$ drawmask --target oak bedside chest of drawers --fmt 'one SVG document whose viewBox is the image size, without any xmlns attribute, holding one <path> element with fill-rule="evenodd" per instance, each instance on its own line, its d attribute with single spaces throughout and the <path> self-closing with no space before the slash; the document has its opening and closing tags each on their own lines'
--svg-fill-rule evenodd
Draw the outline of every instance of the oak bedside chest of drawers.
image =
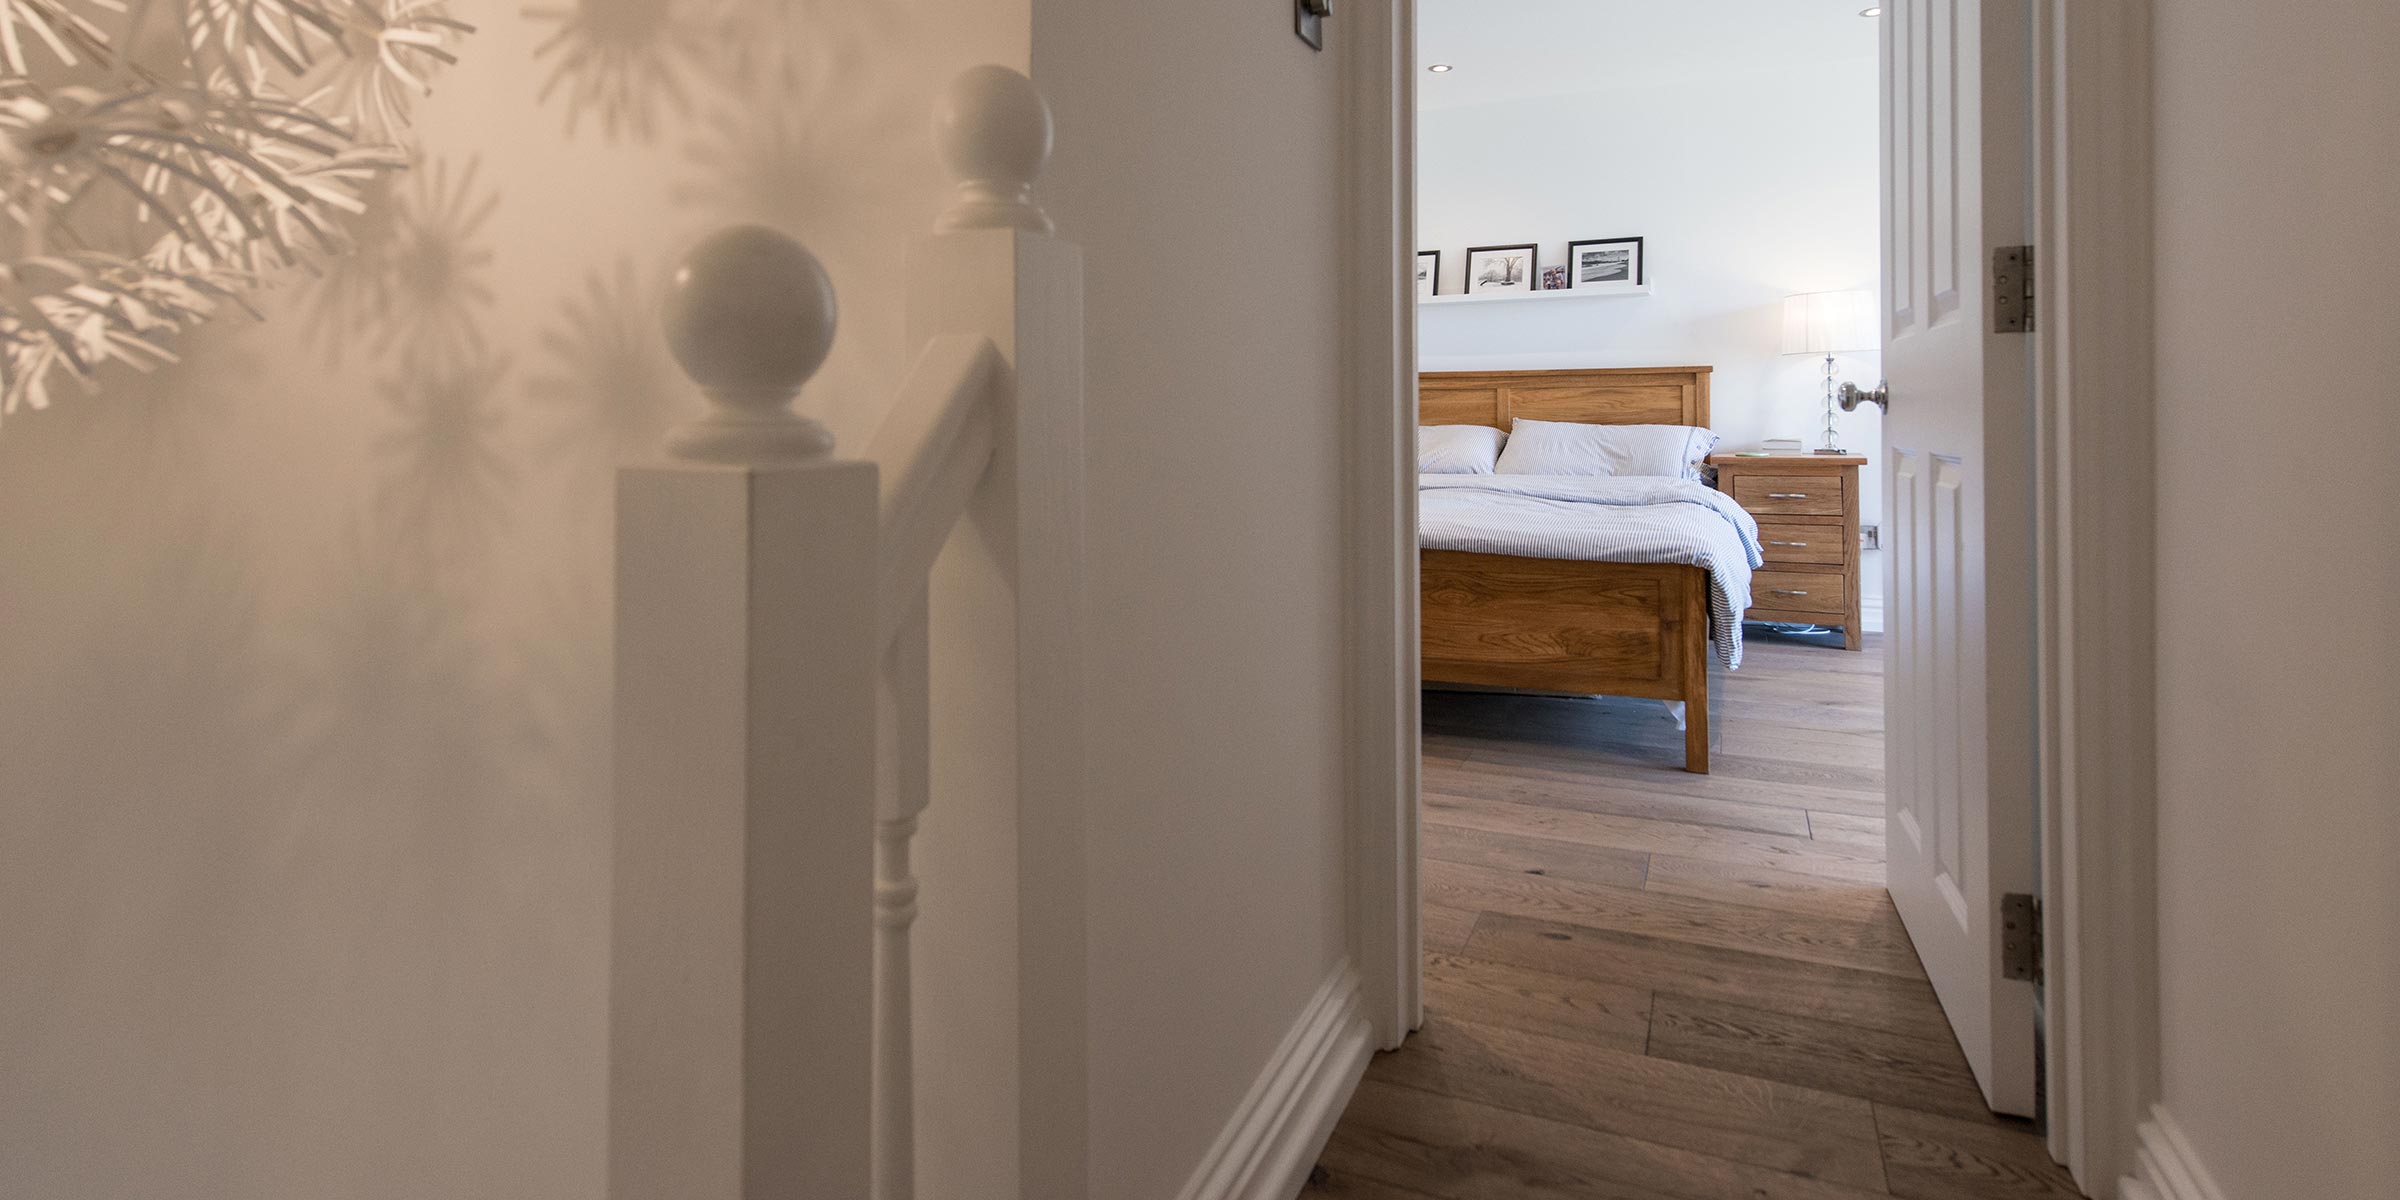
<svg viewBox="0 0 2400 1200">
<path fill-rule="evenodd" d="M 1744 619 L 1841 626 L 1847 650 L 1861 650 L 1860 468 L 1867 462 L 1864 456 L 1778 453 L 1766 456 L 1712 455 L 1706 461 L 1717 469 L 1717 486 L 1756 518 L 1766 564 L 1753 577 L 1753 603 Z"/>
</svg>

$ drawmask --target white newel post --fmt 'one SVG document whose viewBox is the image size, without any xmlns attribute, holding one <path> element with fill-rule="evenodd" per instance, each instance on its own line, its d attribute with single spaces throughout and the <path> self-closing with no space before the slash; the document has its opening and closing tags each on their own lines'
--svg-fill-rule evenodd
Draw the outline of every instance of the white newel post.
<svg viewBox="0 0 2400 1200">
<path fill-rule="evenodd" d="M 1013 729 L 1001 733 L 1015 742 L 1017 925 L 1017 1194 L 1046 1200 L 1088 1197 L 1086 1063 L 1085 691 L 1083 266 L 1080 248 L 1057 238 L 1032 189 L 1051 155 L 1053 127 L 1047 102 L 1023 74 L 986 65 L 961 74 L 939 100 L 934 116 L 935 144 L 957 184 L 953 201 L 930 235 L 911 247 L 908 300 L 909 345 L 934 346 L 952 335 L 982 335 L 1009 366 L 995 392 L 993 471 L 966 514 L 993 551 L 1014 611 L 1015 652 Z M 930 721 L 939 738 L 991 717 L 970 696 L 934 696 Z M 927 904 L 942 904 L 942 879 L 930 879 Z M 895 1191 L 879 1200 L 909 1200 Z"/>
<path fill-rule="evenodd" d="M 607 1193 L 612 1200 L 844 1200 L 868 1195 L 870 1174 L 871 884 L 875 774 L 877 471 L 868 463 L 836 461 L 827 431 L 789 406 L 831 347 L 835 297 L 815 259 L 773 230 L 744 226 L 709 238 L 683 262 L 667 308 L 667 336 L 680 362 L 712 399 L 711 413 L 670 436 L 675 463 L 621 472 L 617 555 L 616 780 Z"/>
</svg>

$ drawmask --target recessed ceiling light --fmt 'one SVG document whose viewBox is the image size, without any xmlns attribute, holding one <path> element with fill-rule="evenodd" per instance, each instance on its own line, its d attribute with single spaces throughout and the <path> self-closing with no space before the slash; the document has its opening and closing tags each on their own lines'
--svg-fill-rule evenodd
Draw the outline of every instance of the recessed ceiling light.
<svg viewBox="0 0 2400 1200">
<path fill-rule="evenodd" d="M 1884 9 L 1880 6 L 1871 6 L 1860 10 L 1859 15 L 1862 17 L 1872 18 L 1881 16 Z"/>
<path fill-rule="evenodd" d="M 1433 73 L 1448 73 L 1455 69 L 1452 64 L 1438 63 L 1429 66 L 1428 70 Z"/>
</svg>

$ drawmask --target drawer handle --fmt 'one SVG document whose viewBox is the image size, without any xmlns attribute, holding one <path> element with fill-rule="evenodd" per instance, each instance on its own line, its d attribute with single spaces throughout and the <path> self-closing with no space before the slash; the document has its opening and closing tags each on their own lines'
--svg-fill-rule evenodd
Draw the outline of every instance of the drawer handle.
<svg viewBox="0 0 2400 1200">
<path fill-rule="evenodd" d="M 1808 494 L 1802 493 L 1770 493 L 1768 498 L 1773 499 L 1805 499 L 1810 498 Z"/>
<path fill-rule="evenodd" d="M 1773 546 L 1800 547 L 1805 547 L 1810 544 L 1806 542 L 1769 540 L 1766 544 Z"/>
<path fill-rule="evenodd" d="M 1807 590 L 1775 589 L 1770 589 L 1771 594 L 1786 596 L 1806 596 L 1810 594 Z"/>
</svg>

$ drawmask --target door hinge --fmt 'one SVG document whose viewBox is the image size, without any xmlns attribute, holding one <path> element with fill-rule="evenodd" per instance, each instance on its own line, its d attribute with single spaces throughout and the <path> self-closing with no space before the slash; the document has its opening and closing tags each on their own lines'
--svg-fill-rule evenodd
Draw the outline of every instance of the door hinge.
<svg viewBox="0 0 2400 1200">
<path fill-rule="evenodd" d="M 2005 979 L 2040 982 L 2042 978 L 2043 946 L 2042 914 L 2039 900 L 2030 894 L 2008 893 L 2001 898 L 2001 936 L 2002 974 Z"/>
<path fill-rule="evenodd" d="M 1994 333 L 2030 332 L 2036 329 L 2035 299 L 2036 273 L 2035 248 L 2029 245 L 1999 247 L 1993 252 L 1992 269 Z"/>
</svg>

